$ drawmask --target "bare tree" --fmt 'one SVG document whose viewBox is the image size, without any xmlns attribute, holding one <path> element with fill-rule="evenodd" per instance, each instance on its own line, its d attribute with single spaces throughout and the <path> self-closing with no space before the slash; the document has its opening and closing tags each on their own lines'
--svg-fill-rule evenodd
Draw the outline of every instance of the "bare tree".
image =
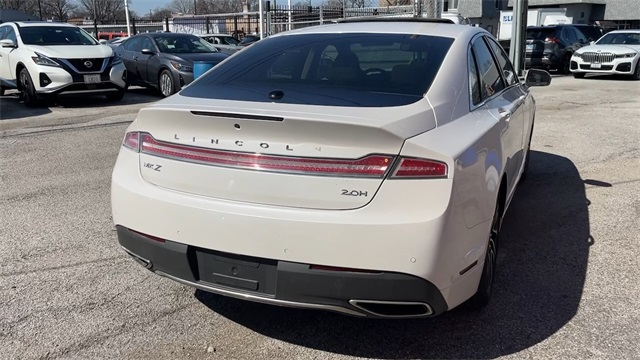
<svg viewBox="0 0 640 360">
<path fill-rule="evenodd" d="M 0 0 L 0 9 L 13 10 L 21 11 L 33 15 L 38 15 L 38 5 L 37 0 Z"/>
<path fill-rule="evenodd" d="M 64 21 L 68 19 L 77 6 L 69 0 L 41 0 L 43 9 L 43 16 L 46 16 L 46 18 L 52 18 L 56 20 L 60 20 Z"/>
<path fill-rule="evenodd" d="M 124 1 L 118 0 L 79 0 L 80 7 L 84 9 L 90 17 L 102 22 L 106 22 L 123 19 L 125 15 L 124 8 Z"/>
<path fill-rule="evenodd" d="M 154 21 L 162 20 L 166 18 L 170 18 L 172 15 L 172 11 L 169 9 L 165 7 L 166 8 L 157 8 L 151 11 L 150 10 L 149 19 L 152 20 L 156 20 Z"/>
<path fill-rule="evenodd" d="M 172 0 L 167 7 L 172 11 L 177 13 L 188 14 L 194 14 L 194 3 L 196 3 L 192 0 Z"/>
</svg>

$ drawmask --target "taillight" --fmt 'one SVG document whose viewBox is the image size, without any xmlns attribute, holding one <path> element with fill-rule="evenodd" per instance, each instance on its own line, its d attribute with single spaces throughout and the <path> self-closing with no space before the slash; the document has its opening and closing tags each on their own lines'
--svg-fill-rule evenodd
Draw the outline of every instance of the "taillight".
<svg viewBox="0 0 640 360">
<path fill-rule="evenodd" d="M 554 37 L 550 37 L 552 38 L 545 38 L 545 42 L 548 43 L 553 43 L 557 44 L 559 43 L 559 39 Z"/>
<path fill-rule="evenodd" d="M 251 170 L 326 176 L 344 176 L 382 178 L 386 174 L 395 157 L 384 155 L 370 155 L 356 160 L 344 159 L 332 159 L 306 158 L 249 153 L 194 147 L 159 141 L 155 139 L 149 133 L 140 133 L 140 152 L 153 155 L 218 166 Z"/>
<path fill-rule="evenodd" d="M 137 152 L 139 151 L 139 133 L 137 132 L 130 132 L 125 135 L 123 142 L 124 146 L 133 150 Z"/>
<path fill-rule="evenodd" d="M 391 178 L 437 178 L 446 177 L 448 174 L 447 164 L 432 160 L 416 158 L 401 158 L 399 162 L 394 169 L 391 175 Z"/>
</svg>

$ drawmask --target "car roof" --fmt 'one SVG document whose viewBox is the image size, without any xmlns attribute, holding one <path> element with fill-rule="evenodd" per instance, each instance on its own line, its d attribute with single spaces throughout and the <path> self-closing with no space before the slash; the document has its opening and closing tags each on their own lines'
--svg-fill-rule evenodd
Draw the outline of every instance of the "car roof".
<svg viewBox="0 0 640 360">
<path fill-rule="evenodd" d="M 387 18 L 384 20 L 378 20 L 338 23 L 315 26 L 290 31 L 274 35 L 272 36 L 311 34 L 342 33 L 371 33 L 390 34 L 394 33 L 399 34 L 415 34 L 457 38 L 466 35 L 471 36 L 479 32 L 487 31 L 480 28 L 466 25 L 458 25 L 453 23 L 420 21 L 415 18 Z"/>
<path fill-rule="evenodd" d="M 38 21 L 27 21 L 25 22 L 13 22 L 16 24 L 21 27 L 47 27 L 51 26 L 60 27 L 69 27 L 74 28 L 78 27 L 76 25 L 60 22 Z"/>
<path fill-rule="evenodd" d="M 609 34 L 616 33 L 640 33 L 640 29 L 627 29 L 625 30 L 616 30 L 609 32 Z"/>
<path fill-rule="evenodd" d="M 181 33 L 162 32 L 160 33 L 148 33 L 135 35 L 137 36 L 144 35 L 152 37 L 165 37 L 169 36 L 170 37 L 189 36 L 197 36 L 193 34 Z"/>
</svg>

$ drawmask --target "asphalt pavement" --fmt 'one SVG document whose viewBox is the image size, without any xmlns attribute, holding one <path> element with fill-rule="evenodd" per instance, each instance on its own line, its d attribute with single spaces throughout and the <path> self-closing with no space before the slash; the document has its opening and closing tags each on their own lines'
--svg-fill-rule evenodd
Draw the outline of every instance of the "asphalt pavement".
<svg viewBox="0 0 640 360">
<path fill-rule="evenodd" d="M 154 275 L 130 259 L 118 246 L 110 214 L 110 177 L 124 131 L 140 107 L 159 98 L 154 92 L 136 88 L 120 103 L 106 104 L 103 99 L 72 98 L 37 109 L 25 109 L 12 94 L 0 98 L 0 358 L 57 358 L 80 359 L 107 358 L 161 359 L 197 358 L 228 359 L 322 359 L 371 358 L 394 359 L 528 358 L 533 359 L 568 358 L 633 359 L 640 353 L 640 82 L 608 77 L 587 78 L 555 77 L 550 87 L 532 89 L 538 102 L 529 178 L 520 186 L 506 216 L 494 298 L 487 310 L 477 313 L 461 307 L 436 318 L 415 320 L 366 320 L 318 311 L 298 310 L 245 302 L 201 292 Z"/>
</svg>

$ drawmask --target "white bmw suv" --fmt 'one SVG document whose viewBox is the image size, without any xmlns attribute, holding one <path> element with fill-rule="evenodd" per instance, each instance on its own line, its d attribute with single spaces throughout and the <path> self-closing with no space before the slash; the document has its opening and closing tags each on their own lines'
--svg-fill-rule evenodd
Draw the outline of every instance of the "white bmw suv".
<svg viewBox="0 0 640 360">
<path fill-rule="evenodd" d="M 109 100 L 121 100 L 126 90 L 126 69 L 121 60 L 109 46 L 99 44 L 92 36 L 82 29 L 72 24 L 44 22 L 12 22 L 0 25 L 0 91 L 13 88 L 18 89 L 25 104 L 29 106 L 38 104 L 41 99 L 54 97 L 60 94 L 94 92 L 105 93 Z"/>
<path fill-rule="evenodd" d="M 209 292 L 275 305 L 328 310 L 358 316 L 383 317 L 419 317 L 437 315 L 468 301 L 475 309 L 487 305 L 493 284 L 502 220 L 518 183 L 526 174 L 536 106 L 528 86 L 549 85 L 551 75 L 541 70 L 529 70 L 525 81 L 520 81 L 503 49 L 489 33 L 480 28 L 433 20 L 406 18 L 380 18 L 351 20 L 273 35 L 233 55 L 176 94 L 141 110 L 126 132 L 112 176 L 112 210 L 120 246 L 138 262 L 157 274 Z"/>
</svg>

